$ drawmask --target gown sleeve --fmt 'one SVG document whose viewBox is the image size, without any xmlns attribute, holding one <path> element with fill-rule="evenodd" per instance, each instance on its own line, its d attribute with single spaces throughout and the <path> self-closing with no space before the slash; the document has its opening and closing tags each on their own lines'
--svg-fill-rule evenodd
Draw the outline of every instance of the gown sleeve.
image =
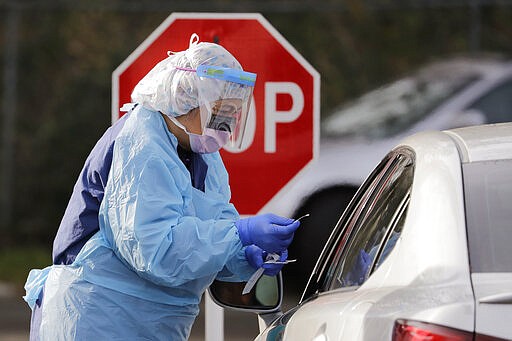
<svg viewBox="0 0 512 341">
<path fill-rule="evenodd" d="M 173 175 L 179 170 L 176 165 L 171 166 L 160 157 L 150 156 L 146 158 L 136 157 L 119 171 L 108 184 L 104 200 L 103 215 L 106 239 L 110 242 L 115 253 L 130 267 L 142 277 L 160 285 L 171 286 L 180 285 L 188 281 L 222 272 L 228 274 L 227 278 L 235 279 L 237 271 L 244 278 L 251 271 L 246 261 L 242 259 L 243 248 L 233 219 L 211 219 L 203 220 L 185 213 L 184 196 Z"/>
</svg>

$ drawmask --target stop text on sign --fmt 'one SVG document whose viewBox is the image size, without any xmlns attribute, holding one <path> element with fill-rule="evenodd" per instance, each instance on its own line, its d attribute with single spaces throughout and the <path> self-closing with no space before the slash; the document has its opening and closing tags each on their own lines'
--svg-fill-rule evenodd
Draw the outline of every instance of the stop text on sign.
<svg viewBox="0 0 512 341">
<path fill-rule="evenodd" d="M 302 113 L 304 106 L 304 96 L 303 92 L 298 84 L 291 82 L 266 82 L 264 87 L 265 91 L 264 96 L 264 152 L 267 153 L 276 153 L 276 142 L 277 138 L 276 131 L 276 125 L 280 123 L 289 123 L 295 121 Z M 256 125 L 254 118 L 258 113 L 258 108 L 256 107 L 254 99 L 252 99 L 251 106 L 251 111 L 249 119 L 248 126 L 243 146 L 240 150 L 233 149 L 228 146 L 223 147 L 228 151 L 234 153 L 242 152 L 251 147 L 255 135 Z M 279 109 L 277 105 L 277 99 L 278 95 L 287 95 L 291 97 L 291 107 L 288 109 Z"/>
</svg>

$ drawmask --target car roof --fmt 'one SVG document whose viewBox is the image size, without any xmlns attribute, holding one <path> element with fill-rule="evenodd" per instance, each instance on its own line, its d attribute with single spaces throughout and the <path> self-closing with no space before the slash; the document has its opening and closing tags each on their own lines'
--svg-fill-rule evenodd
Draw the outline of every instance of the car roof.
<svg viewBox="0 0 512 341">
<path fill-rule="evenodd" d="M 512 123 L 501 123 L 499 124 L 494 124 L 475 126 L 453 129 L 445 131 L 455 142 L 459 151 L 462 163 L 485 161 L 495 160 L 512 159 Z"/>
<path fill-rule="evenodd" d="M 434 78 L 447 73 L 465 74 L 471 72 L 483 75 L 501 72 L 506 68 L 511 67 L 511 61 L 507 59 L 496 56 L 488 55 L 490 56 L 480 56 L 476 57 L 472 56 L 460 56 L 444 59 L 434 60 L 418 69 L 417 74 L 421 74 L 428 78 Z"/>
</svg>

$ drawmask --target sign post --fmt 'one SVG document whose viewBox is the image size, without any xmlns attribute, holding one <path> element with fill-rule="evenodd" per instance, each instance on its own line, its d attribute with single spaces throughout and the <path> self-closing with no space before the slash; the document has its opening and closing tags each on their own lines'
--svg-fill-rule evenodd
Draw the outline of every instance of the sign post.
<svg viewBox="0 0 512 341">
<path fill-rule="evenodd" d="M 117 120 L 122 114 L 119 110 L 122 105 L 129 102 L 132 90 L 141 78 L 157 63 L 167 57 L 167 51 L 181 51 L 187 49 L 191 34 L 197 33 L 201 41 L 218 43 L 230 51 L 246 70 L 257 74 L 246 140 L 240 152 L 224 149 L 220 151 L 229 174 L 233 203 L 241 215 L 251 215 L 272 211 L 278 206 L 281 193 L 298 181 L 301 175 L 318 156 L 320 107 L 320 75 L 261 14 L 242 13 L 173 13 L 112 73 L 112 121 Z"/>
</svg>

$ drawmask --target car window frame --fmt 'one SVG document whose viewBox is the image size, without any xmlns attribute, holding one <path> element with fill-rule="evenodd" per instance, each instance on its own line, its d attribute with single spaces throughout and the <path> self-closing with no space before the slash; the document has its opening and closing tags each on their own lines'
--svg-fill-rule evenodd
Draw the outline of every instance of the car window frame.
<svg viewBox="0 0 512 341">
<path fill-rule="evenodd" d="M 406 146 L 402 146 L 393 150 L 387 154 L 362 184 L 349 204 L 341 216 L 326 244 L 311 275 L 305 290 L 301 298 L 300 302 L 307 300 L 326 290 L 322 289 L 326 287 L 326 281 L 332 268 L 332 264 L 337 262 L 343 254 L 348 246 L 355 232 L 354 228 L 360 220 L 365 218 L 370 208 L 368 204 L 374 204 L 374 197 L 376 193 L 383 184 L 382 181 L 396 170 L 395 166 L 399 165 L 399 156 L 404 155 L 410 160 L 413 168 L 413 178 L 414 176 L 414 169 L 415 155 L 413 150 Z M 410 194 L 410 188 L 408 194 L 397 207 L 398 213 L 391 220 L 384 237 L 382 239 L 377 252 L 370 266 L 369 274 L 373 273 L 376 267 L 376 263 L 380 258 L 382 254 L 382 248 L 386 243 L 399 220 L 400 214 L 406 211 L 408 206 Z"/>
<path fill-rule="evenodd" d="M 348 219 L 352 217 L 352 212 L 354 211 L 354 207 L 361 199 L 363 195 L 373 183 L 376 176 L 378 176 L 389 166 L 390 162 L 389 155 L 387 155 L 376 167 L 359 188 L 340 218 L 327 241 L 321 253 L 304 291 L 300 301 L 301 302 L 312 297 L 318 293 L 319 283 L 323 282 L 326 275 L 327 265 L 330 264 L 335 256 L 336 245 L 339 245 L 339 241 L 346 233 L 347 228 L 346 223 Z"/>
<path fill-rule="evenodd" d="M 355 223 L 356 228 L 352 230 L 347 240 L 339 258 L 335 259 L 328 274 L 333 273 L 322 286 L 320 291 L 329 291 L 352 286 L 359 287 L 366 281 L 376 268 L 376 261 L 383 251 L 384 241 L 388 240 L 389 236 L 407 207 L 404 208 L 404 203 L 409 195 L 412 185 L 412 176 L 407 186 L 402 198 L 395 207 L 391 207 L 393 214 L 389 217 L 383 216 L 382 205 L 382 198 L 386 199 L 389 195 L 389 191 L 395 191 L 398 181 L 402 181 L 407 166 L 413 165 L 413 161 L 411 157 L 405 153 L 401 152 L 396 154 L 392 160 L 392 164 L 384 173 L 379 182 L 370 195 L 370 202 L 365 204 L 365 213 L 363 217 L 359 217 Z M 349 280 L 354 274 L 354 261 L 357 262 L 354 257 L 354 250 L 365 251 L 368 258 L 372 256 L 372 249 L 376 250 L 369 265 L 355 282 L 353 278 Z M 371 245 L 370 249 L 361 248 L 361 239 L 365 244 L 373 239 L 376 243 Z M 378 222 L 379 226 L 373 225 Z M 386 211 L 390 209 L 389 206 Z"/>
</svg>

